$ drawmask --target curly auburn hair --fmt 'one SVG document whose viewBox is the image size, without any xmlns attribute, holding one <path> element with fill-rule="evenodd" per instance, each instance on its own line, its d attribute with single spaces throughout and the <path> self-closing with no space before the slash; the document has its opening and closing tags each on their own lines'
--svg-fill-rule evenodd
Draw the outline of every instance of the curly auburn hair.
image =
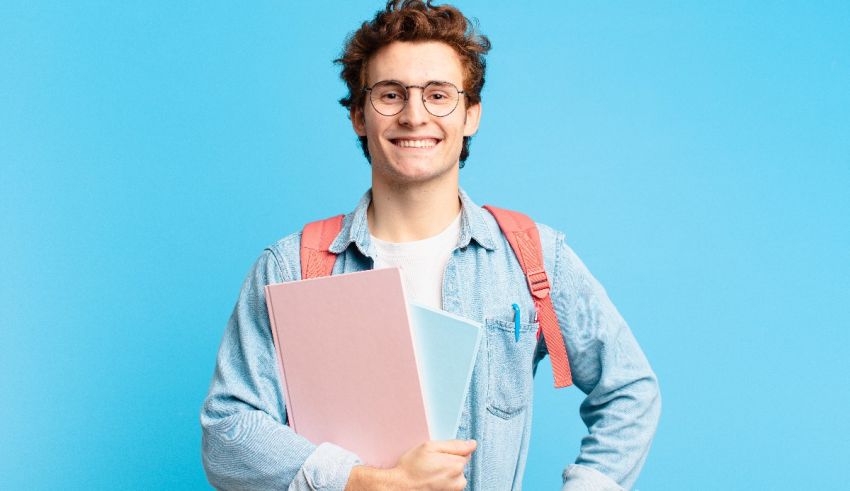
<svg viewBox="0 0 850 491">
<path fill-rule="evenodd" d="M 372 20 L 362 24 L 360 28 L 347 37 L 341 57 L 334 62 L 343 66 L 340 75 L 347 86 L 349 95 L 339 100 L 340 104 L 349 110 L 355 107 L 362 108 L 366 100 L 364 92 L 368 61 L 379 49 L 396 41 L 437 41 L 445 43 L 455 49 L 459 56 L 464 69 L 463 89 L 469 105 L 480 103 L 486 65 L 484 57 L 491 47 L 489 39 L 476 31 L 476 23 L 466 17 L 456 8 L 450 5 L 433 5 L 431 0 L 389 0 L 384 10 L 377 12 Z M 462 168 L 469 155 L 471 137 L 465 136 L 459 160 Z M 371 162 L 366 136 L 360 136 L 360 143 L 365 156 Z"/>
</svg>

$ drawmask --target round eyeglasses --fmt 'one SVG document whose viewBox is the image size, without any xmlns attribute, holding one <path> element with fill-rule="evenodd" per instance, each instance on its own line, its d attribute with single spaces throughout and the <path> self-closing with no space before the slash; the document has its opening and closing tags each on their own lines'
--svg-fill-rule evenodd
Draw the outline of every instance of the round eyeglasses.
<svg viewBox="0 0 850 491">
<path fill-rule="evenodd" d="M 397 81 L 388 80 L 377 82 L 373 86 L 362 89 L 369 92 L 369 99 L 374 109 L 380 114 L 387 116 L 394 116 L 400 113 L 405 107 L 409 99 L 409 89 L 413 88 L 422 89 L 422 100 L 425 108 L 432 115 L 438 117 L 444 117 L 452 113 L 458 105 L 461 96 L 464 92 L 451 83 L 442 81 L 431 81 L 423 86 L 415 85 L 404 85 Z"/>
</svg>

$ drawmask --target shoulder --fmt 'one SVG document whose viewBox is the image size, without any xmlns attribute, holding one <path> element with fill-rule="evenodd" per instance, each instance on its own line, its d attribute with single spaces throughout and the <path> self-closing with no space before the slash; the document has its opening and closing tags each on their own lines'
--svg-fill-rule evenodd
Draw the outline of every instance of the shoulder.
<svg viewBox="0 0 850 491">
<path fill-rule="evenodd" d="M 546 224 L 540 222 L 534 221 L 534 216 L 528 214 L 521 210 L 507 210 L 520 213 L 525 215 L 533 221 L 537 229 L 543 254 L 545 268 L 552 274 L 558 262 L 566 242 L 564 233 Z M 511 245 L 503 233 L 496 218 L 491 214 L 485 211 L 483 214 L 487 227 L 499 246 L 511 250 Z"/>
<path fill-rule="evenodd" d="M 565 233 L 559 230 L 553 228 L 545 224 L 537 223 L 546 260 L 547 268 L 552 260 L 553 270 L 563 279 L 564 273 L 573 273 L 586 270 L 585 266 L 567 241 Z"/>
<path fill-rule="evenodd" d="M 301 230 L 288 235 L 271 244 L 264 249 L 255 264 L 255 268 L 272 269 L 277 270 L 280 282 L 292 281 L 300 278 L 300 254 Z"/>
<path fill-rule="evenodd" d="M 535 222 L 540 236 L 541 242 L 544 246 L 544 251 L 545 253 L 547 248 L 553 252 L 559 247 L 565 244 L 566 242 L 565 234 L 563 232 L 543 223 Z"/>
<path fill-rule="evenodd" d="M 546 224 L 535 222 L 539 233 L 541 245 L 543 252 L 545 268 L 550 272 L 550 279 L 554 274 L 559 267 L 563 256 L 562 251 L 565 244 L 565 234 L 562 232 Z"/>
<path fill-rule="evenodd" d="M 534 216 L 521 210 L 505 209 L 504 210 L 525 215 L 533 221 L 538 229 L 541 241 L 544 245 L 544 249 L 548 245 L 560 240 L 564 241 L 564 233 L 546 224 L 534 220 Z M 504 236 L 494 215 L 486 211 L 485 207 L 481 207 L 483 217 L 488 229 L 494 237 Z M 508 242 L 503 238 L 506 244 Z"/>
</svg>

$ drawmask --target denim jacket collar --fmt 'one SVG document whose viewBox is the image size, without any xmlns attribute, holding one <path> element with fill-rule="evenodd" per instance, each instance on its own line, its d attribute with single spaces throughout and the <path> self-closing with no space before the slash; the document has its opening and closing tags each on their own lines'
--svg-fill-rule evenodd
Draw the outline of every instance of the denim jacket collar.
<svg viewBox="0 0 850 491">
<path fill-rule="evenodd" d="M 369 188 L 360 200 L 354 210 L 345 217 L 341 231 L 329 247 L 329 251 L 335 254 L 340 254 L 353 243 L 365 257 L 373 257 L 372 248 L 367 219 L 367 211 L 372 197 L 371 190 Z M 459 188 L 459 196 L 462 203 L 460 231 L 457 248 L 466 248 L 473 239 L 481 246 L 489 250 L 494 250 L 498 248 L 491 229 L 488 225 L 486 217 L 487 212 L 472 201 L 463 189 Z"/>
</svg>

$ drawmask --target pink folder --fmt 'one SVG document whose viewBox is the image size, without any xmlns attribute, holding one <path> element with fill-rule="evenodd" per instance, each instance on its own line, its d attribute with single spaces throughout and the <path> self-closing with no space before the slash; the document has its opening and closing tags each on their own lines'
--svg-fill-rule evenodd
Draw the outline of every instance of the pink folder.
<svg viewBox="0 0 850 491">
<path fill-rule="evenodd" d="M 290 425 L 296 432 L 316 444 L 330 442 L 356 453 L 368 466 L 393 467 L 405 451 L 430 439 L 411 335 L 409 318 L 399 268 L 388 268 L 265 286 L 266 297 Z"/>
</svg>

